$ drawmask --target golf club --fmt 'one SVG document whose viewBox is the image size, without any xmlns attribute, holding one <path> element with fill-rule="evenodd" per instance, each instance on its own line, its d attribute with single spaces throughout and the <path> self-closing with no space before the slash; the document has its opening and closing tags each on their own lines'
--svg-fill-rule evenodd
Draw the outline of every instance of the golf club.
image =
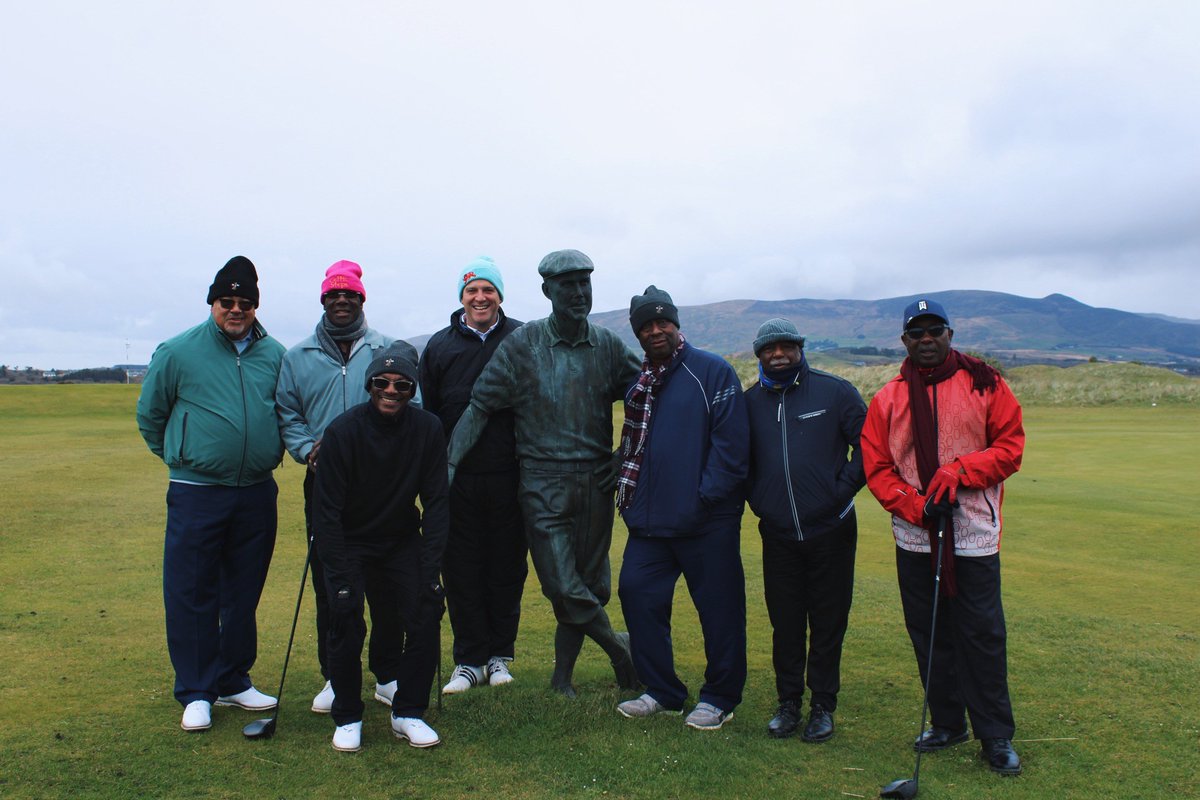
<svg viewBox="0 0 1200 800">
<path fill-rule="evenodd" d="M 282 694 L 302 600 L 305 590 L 312 551 L 313 539 L 310 534 L 308 542 L 302 577 L 282 672 L 274 711 L 271 717 L 257 720 L 247 724 L 243 729 L 243 735 L 249 739 L 264 739 L 272 737 L 276 730 L 279 711 L 282 701 Z"/>
<path fill-rule="evenodd" d="M 441 687 L 443 686 L 442 679 L 442 628 L 441 621 L 439 618 L 438 635 L 438 651 L 437 674 L 437 681 L 435 686 L 436 696 L 436 705 L 439 715 L 442 710 L 442 694 Z"/>
<path fill-rule="evenodd" d="M 943 514 L 940 519 L 937 541 L 937 553 L 935 570 L 931 626 L 928 656 L 926 664 L 923 705 L 918 734 L 923 735 L 929 702 L 929 688 L 932 675 L 932 664 L 940 589 L 944 536 L 950 514 Z M 898 779 L 881 788 L 880 798 L 900 798 L 908 800 L 917 796 L 922 749 L 918 746 L 913 775 L 908 779 Z"/>
</svg>

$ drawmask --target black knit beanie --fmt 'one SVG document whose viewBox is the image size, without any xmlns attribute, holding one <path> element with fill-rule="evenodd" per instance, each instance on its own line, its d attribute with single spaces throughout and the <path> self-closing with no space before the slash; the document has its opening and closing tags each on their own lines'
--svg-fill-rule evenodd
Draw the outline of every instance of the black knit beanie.
<svg viewBox="0 0 1200 800">
<path fill-rule="evenodd" d="M 237 297 L 251 300 L 257 309 L 259 301 L 258 277 L 254 265 L 248 258 L 239 255 L 232 258 L 219 270 L 208 292 L 207 301 L 208 306 L 221 297 Z"/>
<path fill-rule="evenodd" d="M 385 373 L 394 373 L 399 374 L 416 382 L 418 375 L 417 369 L 418 355 L 415 348 L 407 342 L 401 340 L 397 340 L 379 352 L 370 363 L 366 372 L 364 384 L 364 389 L 369 391 L 371 382 L 373 378 Z"/>
<path fill-rule="evenodd" d="M 673 323 L 677 328 L 680 326 L 677 308 L 673 303 L 671 296 L 665 291 L 658 289 L 655 285 L 650 285 L 645 289 L 643 294 L 634 296 L 631 300 L 630 307 L 630 323 L 635 334 L 648 322 L 655 319 L 664 319 Z"/>
</svg>

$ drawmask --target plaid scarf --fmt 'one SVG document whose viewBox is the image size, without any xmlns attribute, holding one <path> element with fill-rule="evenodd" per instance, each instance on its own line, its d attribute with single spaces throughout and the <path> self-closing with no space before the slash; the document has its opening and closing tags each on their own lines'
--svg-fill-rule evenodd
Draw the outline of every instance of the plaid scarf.
<svg viewBox="0 0 1200 800">
<path fill-rule="evenodd" d="M 662 365 L 655 366 L 650 363 L 648 356 L 643 356 L 642 369 L 637 381 L 628 394 L 625 404 L 625 417 L 621 438 L 621 452 L 623 459 L 618 477 L 617 506 L 620 511 L 627 509 L 631 503 L 638 479 L 648 433 L 654 398 L 654 389 L 662 384 L 664 374 L 684 347 L 685 341 L 684 335 L 680 333 L 678 347 Z"/>
</svg>

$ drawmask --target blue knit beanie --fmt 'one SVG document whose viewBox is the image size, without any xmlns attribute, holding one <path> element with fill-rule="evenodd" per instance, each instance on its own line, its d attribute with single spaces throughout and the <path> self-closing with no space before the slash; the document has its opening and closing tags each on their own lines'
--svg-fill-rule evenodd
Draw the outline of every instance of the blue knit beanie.
<svg viewBox="0 0 1200 800">
<path fill-rule="evenodd" d="M 492 258 L 487 256 L 480 256 L 472 261 L 461 270 L 457 285 L 457 295 L 460 302 L 466 285 L 476 280 L 485 280 L 491 283 L 496 289 L 502 302 L 504 298 L 504 290 L 503 279 L 500 271 L 496 266 Z"/>
</svg>

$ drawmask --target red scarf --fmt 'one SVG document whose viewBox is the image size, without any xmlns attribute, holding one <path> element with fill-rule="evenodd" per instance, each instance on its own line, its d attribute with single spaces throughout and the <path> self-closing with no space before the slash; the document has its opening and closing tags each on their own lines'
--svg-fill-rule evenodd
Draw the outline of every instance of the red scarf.
<svg viewBox="0 0 1200 800">
<path fill-rule="evenodd" d="M 939 466 L 937 422 L 925 387 L 947 381 L 960 369 L 967 369 L 973 380 L 973 390 L 982 394 L 995 388 L 999 373 L 986 362 L 951 349 L 942 364 L 928 371 L 917 368 L 909 357 L 901 365 L 901 377 L 907 382 L 918 474 L 922 487 L 928 486 Z M 942 591 L 944 596 L 953 597 L 957 594 L 952 519 L 942 542 Z M 931 520 L 927 527 L 930 542 L 931 568 L 936 571 L 938 520 Z"/>
</svg>

